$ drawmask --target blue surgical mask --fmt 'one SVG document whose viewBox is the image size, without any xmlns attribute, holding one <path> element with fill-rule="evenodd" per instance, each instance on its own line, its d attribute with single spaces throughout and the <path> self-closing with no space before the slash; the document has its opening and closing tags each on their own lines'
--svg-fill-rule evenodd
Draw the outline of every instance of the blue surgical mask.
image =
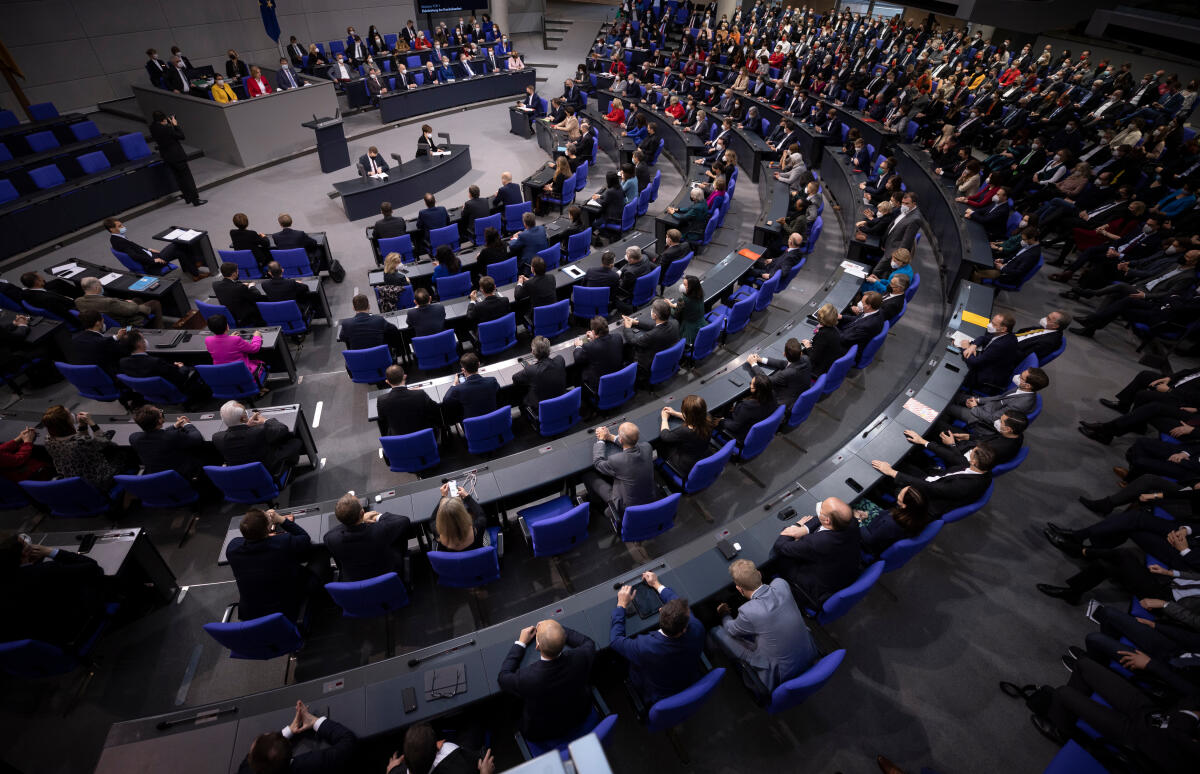
<svg viewBox="0 0 1200 774">
<path fill-rule="evenodd" d="M 125 225 L 121 225 L 118 230 L 119 235 L 120 234 L 124 234 L 127 232 L 127 228 Z"/>
</svg>

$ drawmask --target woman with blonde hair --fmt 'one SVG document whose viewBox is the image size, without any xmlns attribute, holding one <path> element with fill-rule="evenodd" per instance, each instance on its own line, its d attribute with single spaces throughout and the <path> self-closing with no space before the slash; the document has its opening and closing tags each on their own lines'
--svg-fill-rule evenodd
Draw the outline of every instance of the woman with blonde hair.
<svg viewBox="0 0 1200 774">
<path fill-rule="evenodd" d="M 837 308 L 830 303 L 826 303 L 817 310 L 816 315 L 819 325 L 812 339 L 801 341 L 812 366 L 812 373 L 814 377 L 824 374 L 835 360 L 843 354 L 843 346 L 841 336 L 837 326 L 839 315 Z"/>
<path fill-rule="evenodd" d="M 449 495 L 449 483 L 441 485 L 441 497 L 434 510 L 434 550 L 452 552 L 463 552 L 487 546 L 486 515 L 472 495 L 461 490 L 455 498 Z"/>
</svg>

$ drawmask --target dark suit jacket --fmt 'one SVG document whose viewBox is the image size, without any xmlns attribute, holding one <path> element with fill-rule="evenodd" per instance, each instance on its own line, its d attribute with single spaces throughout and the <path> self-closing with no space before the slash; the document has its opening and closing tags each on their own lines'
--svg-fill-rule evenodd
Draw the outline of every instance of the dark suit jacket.
<svg viewBox="0 0 1200 774">
<path fill-rule="evenodd" d="M 454 385 L 449 389 L 443 399 L 443 404 L 461 410 L 464 418 L 479 416 L 497 410 L 497 394 L 499 390 L 499 382 L 493 377 L 484 377 L 476 373 Z"/>
<path fill-rule="evenodd" d="M 274 302 L 292 300 L 302 303 L 308 299 L 310 292 L 307 286 L 301 282 L 293 279 L 279 277 L 281 278 L 269 278 L 261 282 L 261 289 L 268 300 Z"/>
<path fill-rule="evenodd" d="M 1000 278 L 1006 281 L 1017 281 L 1032 269 L 1040 258 L 1041 252 L 1040 246 L 1036 245 L 1028 249 L 1021 249 L 1002 266 Z"/>
<path fill-rule="evenodd" d="M 725 434 L 736 440 L 741 444 L 753 425 L 767 418 L 778 406 L 776 402 L 765 403 L 751 397 L 747 397 L 736 404 L 728 417 L 722 420 L 720 424 L 720 430 Z"/>
<path fill-rule="evenodd" d="M 399 341 L 399 330 L 390 324 L 384 317 L 366 312 L 357 312 L 354 317 L 342 319 L 339 323 L 341 329 L 338 340 L 346 343 L 347 349 L 357 350 L 370 348 L 386 344 L 391 345 Z"/>
<path fill-rule="evenodd" d="M 60 549 L 55 558 L 48 558 L 31 565 L 5 568 L 0 577 L 5 592 L 0 599 L 0 641 L 11 641 L 29 638 L 64 646 L 81 633 L 86 622 L 93 620 L 101 612 L 103 600 L 100 593 L 103 583 L 103 572 L 94 560 L 86 556 Z"/>
<path fill-rule="evenodd" d="M 657 257 L 657 263 L 662 269 L 663 274 L 665 275 L 669 266 L 676 260 L 682 258 L 692 251 L 690 245 L 685 242 L 678 245 L 671 246 L 664 249 Z"/>
<path fill-rule="evenodd" d="M 841 332 L 841 337 L 843 349 L 843 353 L 857 343 L 860 355 L 865 346 L 872 338 L 880 333 L 886 321 L 883 315 L 877 312 L 873 314 L 861 315 L 853 319 Z"/>
<path fill-rule="evenodd" d="M 835 327 L 829 327 L 821 326 L 812 337 L 812 346 L 807 353 L 811 362 L 813 376 L 816 377 L 827 372 L 832 363 L 845 352 L 842 342 L 840 331 Z"/>
<path fill-rule="evenodd" d="M 886 255 L 890 257 L 891 251 L 901 246 L 911 251 L 914 245 L 916 236 L 920 228 L 920 218 L 916 212 L 909 212 L 893 229 L 889 223 L 889 229 L 881 237 L 881 247 Z"/>
<path fill-rule="evenodd" d="M 72 298 L 44 289 L 24 288 L 19 291 L 21 300 L 39 308 L 44 309 L 65 319 L 74 319 L 70 312 L 77 309 Z"/>
<path fill-rule="evenodd" d="M 150 251 L 134 242 L 118 234 L 110 234 L 110 246 L 118 252 L 124 253 L 141 266 L 145 272 L 158 274 L 161 266 L 155 262 L 155 257 Z"/>
<path fill-rule="evenodd" d="M 653 271 L 655 266 L 652 262 L 645 258 L 637 263 L 627 263 L 619 273 L 619 288 L 622 293 L 627 296 L 632 294 L 637 279 Z"/>
<path fill-rule="evenodd" d="M 403 218 L 392 215 L 393 216 L 387 216 L 376 221 L 373 226 L 373 233 L 376 240 L 400 236 L 406 234 L 406 224 Z"/>
<path fill-rule="evenodd" d="M 558 302 L 556 278 L 549 274 L 535 275 L 527 278 L 523 284 L 519 284 L 515 289 L 515 300 L 519 302 L 528 299 L 531 308 L 552 304 Z"/>
<path fill-rule="evenodd" d="M 398 435 L 406 435 L 430 428 L 435 428 L 439 422 L 440 413 L 437 404 L 421 389 L 410 390 L 405 386 L 394 387 L 386 394 L 381 396 L 377 402 L 378 423 L 381 436 Z"/>
<path fill-rule="evenodd" d="M 510 242 L 510 253 L 519 258 L 519 264 L 523 267 L 528 266 L 537 253 L 550 246 L 546 236 L 545 227 L 540 225 L 536 225 L 518 232 L 515 240 Z"/>
<path fill-rule="evenodd" d="M 898 295 L 884 298 L 879 309 L 880 315 L 887 321 L 892 322 L 904 307 L 905 297 L 902 293 Z"/>
<path fill-rule="evenodd" d="M 1019 335 L 1017 343 L 1022 359 L 1032 353 L 1036 354 L 1039 360 L 1043 360 L 1056 350 L 1063 340 L 1064 336 L 1062 330 L 1046 331 L 1046 333 L 1022 339 Z M 1029 327 L 1017 330 L 1019 334 L 1043 329 L 1034 327 Z"/>
<path fill-rule="evenodd" d="M 418 228 L 427 233 L 434 229 L 443 227 L 449 224 L 449 220 L 448 213 L 445 207 L 439 206 L 423 209 L 418 213 L 417 222 Z"/>
<path fill-rule="evenodd" d="M 223 277 L 213 282 L 213 289 L 219 303 L 227 308 L 239 325 L 249 325 L 258 324 L 261 320 L 256 303 L 265 298 L 240 281 Z"/>
<path fill-rule="evenodd" d="M 161 157 L 167 163 L 182 163 L 187 161 L 187 152 L 183 147 L 181 143 L 185 136 L 181 128 L 167 123 L 155 123 L 150 124 L 150 134 L 157 146 Z M 169 72 L 174 73 L 178 72 L 174 67 Z"/>
<path fill-rule="evenodd" d="M 657 353 L 674 345 L 680 338 L 680 330 L 677 321 L 671 319 L 661 324 L 655 325 L 651 323 L 639 322 L 632 328 L 622 328 L 621 330 L 626 342 L 633 347 L 639 367 L 639 372 L 648 374 L 654 357 Z"/>
<path fill-rule="evenodd" d="M 524 704 L 519 726 L 524 734 L 533 740 L 548 740 L 565 736 L 579 727 L 591 712 L 591 696 L 588 687 L 590 671 L 595 655 L 595 643 L 588 637 L 565 626 L 567 648 L 553 661 L 536 660 L 526 666 L 520 667 L 527 649 L 514 642 L 504 661 L 497 679 L 500 689 L 523 698 Z"/>
<path fill-rule="evenodd" d="M 271 245 L 270 240 L 264 236 L 259 236 L 258 232 L 247 229 L 234 229 L 229 230 L 231 245 L 234 250 L 251 250 L 260 266 L 264 266 L 271 261 L 270 249 Z"/>
<path fill-rule="evenodd" d="M 263 540 L 249 541 L 240 536 L 233 539 L 226 550 L 226 555 L 238 586 L 239 596 L 238 613 L 240 620 L 248 620 L 279 612 L 295 622 L 309 588 L 309 573 L 305 566 L 311 550 L 311 540 L 307 532 L 290 520 L 285 520 L 279 525 L 277 532 Z"/>
<path fill-rule="evenodd" d="M 924 494 L 929 504 L 930 513 L 935 516 L 940 516 L 956 508 L 978 500 L 990 485 L 992 478 L 991 473 L 978 474 L 960 472 L 967 469 L 966 461 L 961 452 L 941 446 L 942 452 L 931 443 L 930 447 L 936 454 L 949 453 L 942 459 L 947 465 L 946 473 L 931 477 L 931 482 L 924 477 L 898 472 L 895 478 L 898 487 L 913 486 Z"/>
<path fill-rule="evenodd" d="M 385 173 L 389 171 L 389 167 L 382 154 L 377 154 L 374 160 L 377 170 Z M 369 173 L 371 160 L 368 154 L 364 154 L 357 160 L 361 168 Z M 371 82 L 368 78 L 368 84 Z"/>
<path fill-rule="evenodd" d="M 325 744 L 292 758 L 289 769 L 289 774 L 322 774 L 342 771 L 352 758 L 357 741 L 355 734 L 346 727 L 327 717 L 315 734 Z M 247 757 L 239 767 L 238 774 L 250 774 L 251 770 Z"/>
<path fill-rule="evenodd" d="M 778 358 L 761 358 L 761 364 L 777 370 L 769 376 L 776 399 L 790 409 L 799 395 L 811 386 L 812 374 L 812 366 L 808 357 L 802 355 L 798 361 L 791 362 Z M 765 375 L 761 368 L 751 368 L 746 364 L 747 368 L 756 374 Z"/>
<path fill-rule="evenodd" d="M 319 247 L 319 243 L 305 232 L 301 230 L 291 228 L 287 228 L 271 235 L 277 249 L 314 248 Z"/>
<path fill-rule="evenodd" d="M 78 365 L 96 365 L 101 367 L 105 372 L 114 377 L 118 373 L 120 360 L 128 353 L 124 345 L 112 337 L 89 330 L 77 332 L 72 337 L 72 363 Z"/>
<path fill-rule="evenodd" d="M 525 407 L 536 414 L 540 401 L 557 397 L 566 392 L 567 386 L 565 361 L 559 356 L 553 356 L 526 364 L 521 371 L 513 375 L 513 386 L 525 387 L 526 391 L 523 401 Z"/>
<path fill-rule="evenodd" d="M 587 270 L 581 284 L 585 287 L 602 287 L 617 288 L 620 279 L 620 276 L 616 270 L 599 266 L 595 266 L 588 269 Z M 610 293 L 610 302 L 612 297 Z"/>
<path fill-rule="evenodd" d="M 684 690 L 698 680 L 702 673 L 700 658 L 704 649 L 706 633 L 702 623 L 690 615 L 687 627 L 679 637 L 669 638 L 657 629 L 632 638 L 625 635 L 626 609 L 616 606 L 612 611 L 610 625 L 610 647 L 628 662 L 630 680 L 648 705 Z M 664 604 L 679 596 L 671 589 L 665 586 L 658 595 Z"/>
<path fill-rule="evenodd" d="M 989 240 L 996 241 L 1005 239 L 1007 235 L 1007 221 L 1012 206 L 1007 202 L 996 204 L 990 204 L 972 214 L 970 220 L 982 226 L 988 235 Z"/>
<path fill-rule="evenodd" d="M 1003 387 L 1009 383 L 1013 371 L 1022 358 L 1015 335 L 1008 334 L 1002 335 L 984 334 L 973 341 L 977 347 L 983 347 L 974 357 L 964 360 L 970 372 L 967 382 L 970 387 Z M 981 346 L 986 343 L 986 347 Z"/>
<path fill-rule="evenodd" d="M 523 202 L 523 194 L 520 185 L 514 182 L 509 183 L 501 186 L 498 190 L 497 194 L 492 200 L 492 205 L 496 207 L 501 207 L 515 204 L 519 204 Z"/>
<path fill-rule="evenodd" d="M 409 311 L 406 317 L 406 325 L 413 337 L 431 335 L 442 332 L 445 326 L 445 308 L 439 303 L 431 303 L 424 306 L 419 306 Z"/>
<path fill-rule="evenodd" d="M 282 423 L 275 419 L 269 419 L 264 423 L 255 425 L 243 424 L 215 433 L 211 440 L 227 464 L 232 466 L 254 462 L 262 462 L 272 474 L 277 474 L 284 459 L 279 459 L 278 448 L 292 438 L 290 431 Z"/>
<path fill-rule="evenodd" d="M 165 359 L 145 354 L 131 354 L 121 358 L 119 362 L 118 373 L 138 378 L 146 378 L 156 376 L 161 377 L 181 389 L 188 379 L 188 375 L 184 371 Z"/>
<path fill-rule="evenodd" d="M 482 217 L 488 217 L 492 212 L 488 201 L 481 198 L 473 198 L 467 200 L 462 207 L 460 218 L 460 232 L 464 239 L 474 241 L 475 227 L 475 220 Z"/>
<path fill-rule="evenodd" d="M 489 296 L 484 296 L 479 300 L 468 305 L 467 314 L 468 319 L 477 325 L 483 322 L 493 321 L 502 317 L 510 312 L 510 301 L 505 297 L 498 294 L 493 294 Z"/>
<path fill-rule="evenodd" d="M 130 444 L 137 453 L 145 468 L 145 473 L 150 474 L 172 469 L 188 480 L 199 476 L 206 461 L 203 454 L 203 449 L 207 443 L 198 429 L 192 423 L 179 428 L 167 426 L 162 429 L 148 432 L 140 431 L 131 435 Z M 154 360 L 158 358 L 144 358 Z"/>
<path fill-rule="evenodd" d="M 574 352 L 574 360 L 581 371 L 582 383 L 594 392 L 598 389 L 598 384 L 600 377 L 621 369 L 625 365 L 623 356 L 624 340 L 620 335 L 611 334 L 592 340 L 585 340 L 582 347 L 577 347 Z"/>
<path fill-rule="evenodd" d="M 352 582 L 370 579 L 393 571 L 403 575 L 403 560 L 407 550 L 406 542 L 410 531 L 410 519 L 406 516 L 382 513 L 376 522 L 364 522 L 351 526 L 338 523 L 333 525 L 324 536 L 324 544 L 336 562 L 339 569 L 341 582 Z"/>
<path fill-rule="evenodd" d="M 857 523 L 841 530 L 820 530 L 817 519 L 808 522 L 810 530 L 819 530 L 799 539 L 778 536 L 771 553 L 779 557 L 779 572 L 798 590 L 808 597 L 796 600 L 803 608 L 811 604 L 820 605 L 833 593 L 853 583 L 858 578 L 860 563 L 860 533 Z"/>
</svg>

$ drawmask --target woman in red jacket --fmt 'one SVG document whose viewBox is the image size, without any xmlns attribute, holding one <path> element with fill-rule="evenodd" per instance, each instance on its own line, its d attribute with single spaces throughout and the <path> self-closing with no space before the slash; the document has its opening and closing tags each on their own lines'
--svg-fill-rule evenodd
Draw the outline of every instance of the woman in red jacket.
<svg viewBox="0 0 1200 774">
<path fill-rule="evenodd" d="M 1142 202 L 1134 201 L 1129 204 L 1128 211 L 1115 218 L 1102 226 L 1093 229 L 1083 228 L 1073 228 L 1072 239 L 1077 251 L 1081 252 L 1093 247 L 1120 240 L 1136 228 L 1141 226 L 1146 207 Z M 1067 251 L 1064 247 L 1063 258 L 1067 256 Z"/>
<path fill-rule="evenodd" d="M 51 477 L 54 471 L 45 453 L 38 453 L 33 444 L 36 434 L 34 428 L 26 428 L 13 439 L 0 445 L 0 475 L 11 481 L 18 482 L 31 479 L 45 479 Z"/>
<path fill-rule="evenodd" d="M 625 119 L 625 113 L 621 101 L 618 99 L 614 99 L 611 105 L 610 110 L 605 116 L 605 120 L 615 123 L 623 123 Z"/>
<path fill-rule="evenodd" d="M 668 104 L 664 111 L 678 121 L 685 114 L 686 109 L 677 96 L 672 95 Z"/>
</svg>

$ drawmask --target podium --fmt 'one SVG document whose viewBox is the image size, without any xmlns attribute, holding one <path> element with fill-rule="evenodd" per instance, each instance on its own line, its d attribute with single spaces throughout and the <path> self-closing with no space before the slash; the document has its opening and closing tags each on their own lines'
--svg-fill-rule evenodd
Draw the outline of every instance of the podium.
<svg viewBox="0 0 1200 774">
<path fill-rule="evenodd" d="M 509 111 L 511 127 L 510 133 L 526 138 L 532 137 L 534 133 L 532 125 L 534 114 L 523 110 L 517 107 L 510 106 Z"/>
<path fill-rule="evenodd" d="M 320 118 L 312 121 L 302 123 L 303 127 L 311 129 L 315 132 L 321 171 L 325 173 L 331 172 L 350 166 L 350 159 L 342 118 Z"/>
</svg>

